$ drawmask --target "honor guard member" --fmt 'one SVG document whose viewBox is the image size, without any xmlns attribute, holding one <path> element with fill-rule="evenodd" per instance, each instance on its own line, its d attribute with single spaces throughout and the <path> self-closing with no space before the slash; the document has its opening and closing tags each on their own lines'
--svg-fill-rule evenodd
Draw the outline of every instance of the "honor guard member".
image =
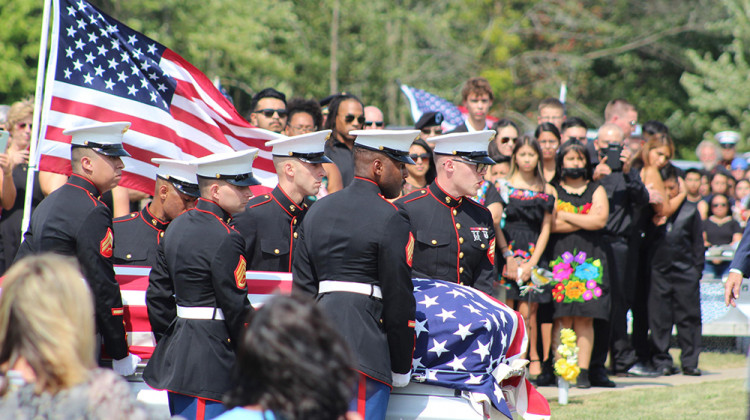
<svg viewBox="0 0 750 420">
<path fill-rule="evenodd" d="M 124 166 L 121 157 L 130 157 L 122 144 L 123 135 L 130 126 L 130 122 L 114 122 L 93 124 L 66 130 L 62 134 L 71 136 L 71 160 L 72 174 L 66 183 L 42 201 L 32 215 L 30 225 L 16 257 L 16 261 L 27 255 L 49 252 L 76 257 L 95 298 L 95 307 L 97 331 L 102 338 L 107 354 L 113 358 L 113 369 L 121 375 L 132 375 L 141 358 L 129 353 L 123 321 L 123 307 L 119 286 L 115 279 L 112 257 L 113 247 L 112 212 L 98 197 L 119 184 Z"/>
<path fill-rule="evenodd" d="M 152 267 L 155 263 L 157 247 L 169 223 L 178 216 L 194 206 L 195 200 L 200 196 L 195 171 L 195 166 L 183 161 L 168 159 L 155 158 L 151 161 L 158 165 L 155 190 L 153 200 L 139 212 L 134 212 L 129 215 L 114 219 L 113 228 L 115 240 L 114 257 L 114 263 L 120 265 L 128 265 Z"/>
<path fill-rule="evenodd" d="M 235 216 L 231 225 L 243 235 L 245 242 L 245 255 L 248 260 L 248 266 L 251 270 L 262 271 L 291 272 L 293 248 L 298 236 L 297 230 L 308 208 L 303 201 L 306 196 L 313 196 L 317 194 L 326 172 L 321 164 L 333 162 L 324 155 L 324 146 L 331 130 L 323 131 L 269 141 L 265 145 L 272 148 L 273 162 L 278 178 L 278 185 L 268 194 L 255 197 L 249 202 L 246 211 Z"/>
<path fill-rule="evenodd" d="M 149 318 L 157 344 L 143 374 L 144 381 L 153 388 L 168 390 L 170 413 L 192 419 L 212 418 L 224 411 L 221 399 L 231 386 L 231 372 L 235 359 L 235 349 L 251 309 L 247 294 L 244 241 L 240 233 L 229 226 L 231 214 L 242 212 L 251 196 L 248 186 L 259 184 L 252 175 L 252 163 L 259 149 L 248 149 L 243 151 L 217 154 L 190 161 L 196 165 L 200 195 L 194 207 L 172 221 L 158 248 L 156 263 L 150 273 L 146 301 Z"/>
<path fill-rule="evenodd" d="M 357 359 L 360 378 L 351 409 L 359 412 L 367 420 L 384 418 L 392 386 L 405 386 L 409 383 L 414 343 L 415 303 L 410 273 L 413 244 L 408 216 L 404 209 L 388 200 L 398 196 L 406 174 L 405 163 L 413 164 L 408 151 L 418 131 L 356 130 L 350 133 L 357 136 L 354 142 L 355 175 L 351 184 L 337 193 L 324 197 L 311 207 L 300 229 L 293 262 L 293 293 L 314 297 L 351 347 Z"/>
<path fill-rule="evenodd" d="M 487 146 L 496 132 L 489 130 L 480 132 L 448 134 L 431 138 L 435 145 L 434 151 L 437 174 L 435 181 L 424 189 L 417 190 L 401 198 L 396 202 L 403 205 L 409 213 L 413 233 L 416 238 L 412 276 L 449 281 L 471 286 L 486 293 L 491 294 L 496 271 L 494 262 L 495 254 L 495 235 L 491 213 L 484 207 L 471 199 L 481 184 L 487 168 L 495 163 L 488 157 Z"/>
</svg>

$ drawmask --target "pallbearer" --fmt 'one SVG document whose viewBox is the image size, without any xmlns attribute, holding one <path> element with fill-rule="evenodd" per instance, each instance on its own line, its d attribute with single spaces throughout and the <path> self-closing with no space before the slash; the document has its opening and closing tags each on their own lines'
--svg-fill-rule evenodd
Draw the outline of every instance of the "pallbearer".
<svg viewBox="0 0 750 420">
<path fill-rule="evenodd" d="M 139 357 L 129 353 L 123 321 L 123 308 L 119 286 L 115 279 L 112 260 L 113 248 L 112 211 L 98 198 L 104 193 L 112 189 L 119 183 L 124 165 L 120 157 L 130 156 L 122 144 L 122 137 L 130 126 L 129 122 L 99 123 L 65 130 L 62 134 L 71 136 L 71 158 L 72 174 L 66 183 L 43 200 L 33 213 L 30 225 L 15 260 L 30 254 L 49 252 L 76 257 L 95 298 L 97 332 L 101 335 L 107 353 L 114 359 L 113 367 L 119 374 L 128 375 L 134 373 Z"/>
<path fill-rule="evenodd" d="M 495 235 L 492 217 L 488 209 L 469 198 L 475 195 L 489 166 L 495 163 L 487 154 L 488 143 L 496 132 L 488 131 L 448 134 L 430 138 L 435 145 L 434 151 L 437 174 L 436 180 L 426 188 L 415 191 L 397 201 L 407 209 L 412 223 L 412 230 L 416 239 L 414 255 L 413 276 L 451 281 L 470 286 L 487 293 L 491 293 L 496 271 L 494 267 L 495 249 Z"/>
<path fill-rule="evenodd" d="M 316 195 L 326 174 L 322 164 L 332 162 L 324 153 L 324 144 L 332 131 L 325 130 L 292 137 L 278 139 L 267 142 L 266 146 L 272 147 L 273 162 L 278 178 L 278 185 L 268 194 L 255 197 L 249 202 L 246 211 L 236 215 L 232 224 L 245 238 L 245 252 L 249 269 L 259 271 L 291 272 L 293 248 L 298 238 L 297 229 L 301 224 L 308 207 L 303 201 L 306 196 Z"/>
<path fill-rule="evenodd" d="M 356 136 L 353 149 L 355 168 L 354 179 L 349 186 L 316 202 L 306 216 L 301 228 L 293 262 L 294 292 L 315 298 L 342 334 L 356 355 L 360 377 L 355 399 L 350 407 L 368 419 L 384 419 L 391 386 L 405 386 L 409 383 L 414 341 L 415 304 L 410 273 L 413 245 L 408 216 L 402 208 L 386 200 L 399 196 L 406 173 L 405 164 L 413 164 L 408 151 L 419 131 L 357 130 L 349 133 Z"/>
<path fill-rule="evenodd" d="M 151 267 L 155 264 L 157 246 L 170 222 L 185 211 L 193 207 L 199 195 L 195 166 L 183 161 L 168 159 L 155 158 L 151 161 L 159 165 L 157 170 L 156 183 L 153 200 L 139 212 L 118 218 L 113 221 L 113 226 L 115 238 L 114 263 L 121 265 L 130 265 Z"/>
<path fill-rule="evenodd" d="M 251 149 L 245 151 L 217 154 L 191 161 L 196 165 L 200 195 L 195 207 L 180 215 L 171 223 L 158 248 L 156 263 L 151 271 L 146 299 L 149 319 L 158 343 L 142 377 L 151 387 L 168 391 L 170 412 L 191 419 L 212 418 L 225 410 L 220 401 L 230 386 L 231 371 L 235 357 L 235 344 L 240 337 L 249 313 L 252 309 L 248 300 L 245 273 L 244 241 L 239 233 L 229 226 L 231 214 L 243 211 L 251 195 L 248 186 L 258 184 L 252 175 L 252 163 L 259 150 Z"/>
</svg>

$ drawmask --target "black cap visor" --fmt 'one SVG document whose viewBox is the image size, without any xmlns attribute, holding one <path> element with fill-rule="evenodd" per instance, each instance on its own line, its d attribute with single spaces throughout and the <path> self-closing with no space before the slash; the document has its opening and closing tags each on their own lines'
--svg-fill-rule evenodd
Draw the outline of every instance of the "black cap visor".
<svg viewBox="0 0 750 420">
<path fill-rule="evenodd" d="M 77 147 L 88 148 L 93 150 L 98 153 L 106 156 L 119 157 L 132 157 L 124 148 L 121 144 L 103 144 L 87 141 L 85 145 L 81 145 L 75 144 L 71 147 Z"/>
<path fill-rule="evenodd" d="M 158 175 L 158 177 L 167 181 L 179 192 L 192 197 L 199 198 L 200 196 L 199 185 L 191 183 L 170 176 L 166 176 Z"/>
<path fill-rule="evenodd" d="M 455 153 L 449 154 L 437 153 L 443 155 L 450 155 L 458 157 L 466 161 L 474 163 L 479 164 L 495 165 L 497 162 L 490 158 L 487 152 L 453 152 Z"/>
<path fill-rule="evenodd" d="M 332 163 L 334 162 L 323 153 L 320 153 L 291 153 L 291 155 L 289 156 L 299 159 L 300 161 L 312 164 Z"/>
<path fill-rule="evenodd" d="M 387 148 L 382 146 L 378 148 L 362 145 L 355 142 L 355 146 L 368 150 L 382 153 L 394 160 L 408 164 L 415 164 L 414 160 L 410 157 L 408 151 L 403 151 Z"/>
</svg>

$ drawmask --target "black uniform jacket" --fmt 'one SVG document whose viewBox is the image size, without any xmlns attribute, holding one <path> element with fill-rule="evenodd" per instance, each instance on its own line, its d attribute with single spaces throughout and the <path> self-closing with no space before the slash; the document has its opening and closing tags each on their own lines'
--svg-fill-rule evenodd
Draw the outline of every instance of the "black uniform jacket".
<svg viewBox="0 0 750 420">
<path fill-rule="evenodd" d="M 408 214 L 399 206 L 390 203 L 380 195 L 380 188 L 371 180 L 355 177 L 351 185 L 343 190 L 325 197 L 311 207 L 302 224 L 293 262 L 294 292 L 315 297 L 330 319 L 348 343 L 358 358 L 359 371 L 372 378 L 387 384 L 391 384 L 391 372 L 405 374 L 410 371 L 415 340 L 414 331 L 415 307 L 409 264 L 413 242 L 410 235 Z M 344 291 L 318 294 L 318 283 L 325 280 L 354 282 L 381 286 L 383 300 Z"/>
<path fill-rule="evenodd" d="M 98 198 L 99 192 L 92 182 L 75 174 L 68 179 L 67 183 L 52 193 L 40 203 L 32 215 L 29 230 L 25 233 L 23 242 L 16 257 L 17 260 L 27 255 L 49 252 L 76 257 L 94 296 L 97 327 L 102 336 L 107 353 L 116 360 L 128 355 L 128 349 L 123 321 L 123 308 L 119 285 L 115 279 L 112 257 L 114 244 L 112 226 L 112 214 L 109 208 Z"/>
<path fill-rule="evenodd" d="M 143 375 L 145 382 L 156 389 L 165 389 L 181 394 L 220 401 L 223 395 L 231 386 L 231 370 L 235 360 L 235 344 L 239 340 L 249 313 L 252 309 L 248 300 L 245 276 L 246 261 L 243 255 L 244 242 L 240 234 L 228 225 L 231 216 L 213 202 L 202 198 L 197 200 L 196 207 L 187 211 L 172 221 L 158 248 L 156 263 L 152 269 L 146 296 L 149 319 L 157 340 L 157 345 Z M 175 304 L 184 307 L 209 307 L 221 309 L 226 320 L 177 318 Z"/>
<path fill-rule="evenodd" d="M 157 247 L 169 223 L 161 220 L 149 212 L 149 206 L 145 206 L 140 212 L 134 212 L 129 215 L 114 219 L 113 226 L 115 239 L 114 258 L 114 264 L 153 267 L 156 261 Z"/>
<path fill-rule="evenodd" d="M 696 279 L 700 278 L 704 263 L 704 254 L 705 250 L 703 238 L 703 223 L 697 208 L 697 204 L 684 200 L 681 206 L 668 218 L 666 223 L 657 228 L 653 244 L 653 250 L 652 268 L 662 273 L 677 272 L 688 272 Z"/>
<path fill-rule="evenodd" d="M 291 272 L 293 249 L 298 235 L 296 231 L 300 225 L 307 210 L 307 204 L 297 205 L 277 186 L 271 193 L 255 197 L 249 202 L 245 211 L 234 216 L 232 222 L 232 226 L 241 233 L 245 241 L 245 255 L 248 261 L 248 269 L 258 271 Z"/>
<path fill-rule="evenodd" d="M 396 201 L 408 210 L 414 235 L 416 239 L 412 272 L 413 277 L 436 279 L 460 283 L 490 294 L 496 274 L 494 263 L 495 253 L 495 235 L 491 213 L 483 206 L 467 197 L 455 198 L 444 192 L 435 181 L 426 188 L 415 191 Z"/>
</svg>

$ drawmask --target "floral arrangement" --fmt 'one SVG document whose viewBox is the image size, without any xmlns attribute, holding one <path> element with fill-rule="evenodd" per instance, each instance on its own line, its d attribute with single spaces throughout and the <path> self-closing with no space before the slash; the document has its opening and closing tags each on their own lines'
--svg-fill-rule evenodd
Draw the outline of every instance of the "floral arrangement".
<svg viewBox="0 0 750 420">
<path fill-rule="evenodd" d="M 584 251 L 577 252 L 575 256 L 567 251 L 549 264 L 552 269 L 554 286 L 552 290 L 553 298 L 557 303 L 584 302 L 601 297 L 602 293 L 601 287 L 603 274 L 601 260 L 588 257 Z"/>
<path fill-rule="evenodd" d="M 557 200 L 556 207 L 558 211 L 562 211 L 570 213 L 579 214 L 588 214 L 592 206 L 592 203 L 587 203 L 581 206 L 575 206 L 568 202 L 560 200 Z"/>
<path fill-rule="evenodd" d="M 555 373 L 567 382 L 571 382 L 575 381 L 580 372 L 580 368 L 578 366 L 578 348 L 576 344 L 577 340 L 575 332 L 572 329 L 564 328 L 560 331 L 561 344 L 557 348 L 557 352 L 560 357 L 555 363 Z"/>
</svg>

